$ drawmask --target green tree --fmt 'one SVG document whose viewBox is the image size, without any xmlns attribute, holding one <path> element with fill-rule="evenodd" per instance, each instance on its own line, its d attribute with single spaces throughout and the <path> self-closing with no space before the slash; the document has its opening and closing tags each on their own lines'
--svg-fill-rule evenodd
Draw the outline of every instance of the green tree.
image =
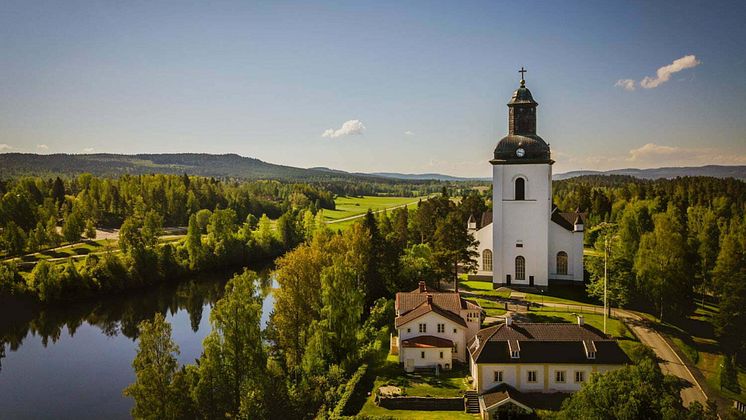
<svg viewBox="0 0 746 420">
<path fill-rule="evenodd" d="M 267 361 L 260 326 L 262 303 L 256 288 L 257 274 L 248 270 L 235 276 L 226 284 L 225 295 L 218 301 L 210 315 L 212 330 L 203 343 L 204 353 L 199 362 L 199 379 L 196 391 L 198 406 L 204 417 L 213 418 L 227 416 L 237 416 L 239 412 L 252 413 L 257 418 L 266 418 L 265 389 L 264 379 Z"/>
<path fill-rule="evenodd" d="M 65 219 L 62 227 L 62 231 L 63 237 L 66 242 L 75 242 L 79 241 L 84 229 L 84 223 L 82 218 L 80 214 L 75 210 L 71 211 Z"/>
<path fill-rule="evenodd" d="M 637 365 L 633 365 L 602 374 L 594 374 L 582 388 L 563 403 L 561 411 L 557 414 L 559 419 L 677 419 L 686 415 L 679 392 L 680 386 L 674 377 L 663 375 L 654 361 L 644 359 Z"/>
<path fill-rule="evenodd" d="M 92 219 L 87 219 L 85 226 L 85 232 L 86 238 L 91 239 L 95 239 L 97 234 L 95 223 Z"/>
<path fill-rule="evenodd" d="M 2 233 L 3 245 L 10 255 L 22 254 L 26 246 L 27 236 L 21 227 L 17 225 L 14 221 L 9 221 Z"/>
<path fill-rule="evenodd" d="M 201 232 L 195 215 L 193 213 L 189 219 L 187 235 L 185 242 L 185 247 L 187 251 L 190 269 L 195 270 L 200 267 L 204 254 L 203 246 L 201 236 Z"/>
<path fill-rule="evenodd" d="M 740 394 L 740 385 L 738 379 L 738 370 L 732 356 L 726 354 L 723 358 L 720 367 L 719 383 L 722 390 L 724 388 L 736 394 Z"/>
<path fill-rule="evenodd" d="M 471 272 L 475 270 L 477 266 L 477 260 L 478 254 L 476 250 L 478 243 L 474 238 L 472 234 L 468 231 L 466 223 L 462 221 L 460 215 L 456 212 L 450 212 L 447 217 L 436 222 L 436 229 L 434 237 L 434 250 L 433 255 L 437 265 L 437 271 L 440 277 L 454 282 L 455 289 L 458 290 L 458 270 L 460 264 L 465 272 Z"/>
<path fill-rule="evenodd" d="M 183 378 L 184 373 L 179 371 L 176 357 L 179 353 L 179 349 L 172 339 L 172 328 L 161 313 L 157 313 L 152 321 L 146 320 L 139 324 L 139 336 L 138 351 L 132 363 L 136 377 L 135 382 L 124 389 L 123 394 L 134 399 L 135 403 L 131 411 L 132 417 L 140 419 L 179 419 L 191 412 L 189 400 L 183 398 L 184 389 Z"/>
<path fill-rule="evenodd" d="M 715 332 L 726 352 L 737 355 L 742 354 L 746 347 L 746 297 L 746 224 L 733 222 L 723 239 L 714 271 L 714 279 L 720 301 L 720 309 L 714 316 Z"/>
<path fill-rule="evenodd" d="M 653 231 L 642 236 L 634 267 L 637 276 L 641 283 L 639 288 L 647 293 L 651 301 L 659 313 L 660 319 L 664 319 L 664 314 L 675 318 L 684 316 L 691 311 L 693 300 L 693 276 L 688 264 L 686 242 L 680 232 L 681 228 L 669 213 L 661 213 L 654 217 L 654 227 Z"/>
</svg>

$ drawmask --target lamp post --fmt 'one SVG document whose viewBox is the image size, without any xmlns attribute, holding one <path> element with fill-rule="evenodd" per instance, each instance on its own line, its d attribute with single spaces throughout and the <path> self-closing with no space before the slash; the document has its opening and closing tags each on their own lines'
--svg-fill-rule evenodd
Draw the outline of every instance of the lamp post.
<svg viewBox="0 0 746 420">
<path fill-rule="evenodd" d="M 608 242 L 608 234 L 605 238 L 604 251 L 604 305 L 603 326 L 603 330 L 604 334 L 607 334 L 608 301 L 607 300 L 607 264 L 609 247 Z"/>
</svg>

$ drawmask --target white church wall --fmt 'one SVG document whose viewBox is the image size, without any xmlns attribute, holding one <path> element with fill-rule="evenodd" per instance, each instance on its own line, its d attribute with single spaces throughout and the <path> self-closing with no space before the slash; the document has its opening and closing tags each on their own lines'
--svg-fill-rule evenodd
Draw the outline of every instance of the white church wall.
<svg viewBox="0 0 746 420">
<path fill-rule="evenodd" d="M 479 243 L 477 247 L 477 251 L 479 255 L 477 259 L 478 260 L 477 275 L 482 276 L 492 276 L 493 270 L 486 270 L 483 264 L 483 254 L 484 250 L 490 250 L 493 254 L 493 266 L 494 268 L 495 254 L 493 246 L 493 242 L 492 223 L 474 232 L 473 231 L 474 237 Z"/>
<path fill-rule="evenodd" d="M 549 276 L 551 279 L 564 280 L 578 280 L 582 281 L 582 232 L 575 233 L 567 230 L 555 223 L 550 221 L 549 232 L 549 251 L 548 255 L 549 265 Z M 561 250 L 568 254 L 568 264 L 567 275 L 562 275 L 557 273 L 557 255 Z M 578 241 L 578 237 L 580 240 L 580 250 L 577 249 Z"/>
<path fill-rule="evenodd" d="M 548 286 L 548 260 L 549 222 L 551 203 L 551 164 L 516 164 L 514 165 L 494 165 L 493 178 L 493 226 L 493 242 L 500 251 L 493 254 L 494 282 L 504 284 L 507 274 L 511 274 L 511 285 L 530 285 L 530 276 L 534 276 L 534 286 Z M 526 269 L 525 280 L 517 280 L 515 272 L 515 260 L 517 256 L 524 256 Z M 519 177 L 525 178 L 525 200 L 515 200 L 514 180 Z M 523 245 L 519 248 L 515 245 Z"/>
</svg>

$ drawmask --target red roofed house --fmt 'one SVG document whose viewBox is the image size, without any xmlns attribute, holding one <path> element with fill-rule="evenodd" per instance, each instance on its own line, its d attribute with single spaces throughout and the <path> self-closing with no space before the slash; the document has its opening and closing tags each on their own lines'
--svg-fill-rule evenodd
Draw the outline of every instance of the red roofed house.
<svg viewBox="0 0 746 420">
<path fill-rule="evenodd" d="M 411 371 L 417 368 L 432 368 L 438 366 L 443 369 L 450 369 L 455 361 L 466 363 L 468 359 L 467 342 L 475 336 L 481 325 L 481 306 L 462 298 L 458 292 L 436 292 L 428 289 L 424 282 L 420 282 L 418 288 L 413 291 L 396 293 L 396 317 L 395 323 L 398 336 L 393 338 L 392 348 L 398 352 L 400 363 L 404 364 L 405 370 Z"/>
</svg>

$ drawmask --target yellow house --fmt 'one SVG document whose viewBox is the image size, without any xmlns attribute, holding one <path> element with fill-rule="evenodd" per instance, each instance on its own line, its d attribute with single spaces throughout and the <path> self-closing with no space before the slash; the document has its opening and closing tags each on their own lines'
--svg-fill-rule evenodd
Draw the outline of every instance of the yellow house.
<svg viewBox="0 0 746 420">
<path fill-rule="evenodd" d="M 615 340 L 609 338 L 595 328 L 584 324 L 583 317 L 579 315 L 577 324 L 545 323 L 516 323 L 508 316 L 505 323 L 480 330 L 468 344 L 470 368 L 483 419 L 498 418 L 497 412 L 505 410 L 532 411 L 532 401 L 542 398 L 546 398 L 546 394 L 569 393 L 576 392 L 591 375 L 617 369 L 631 362 Z"/>
</svg>

